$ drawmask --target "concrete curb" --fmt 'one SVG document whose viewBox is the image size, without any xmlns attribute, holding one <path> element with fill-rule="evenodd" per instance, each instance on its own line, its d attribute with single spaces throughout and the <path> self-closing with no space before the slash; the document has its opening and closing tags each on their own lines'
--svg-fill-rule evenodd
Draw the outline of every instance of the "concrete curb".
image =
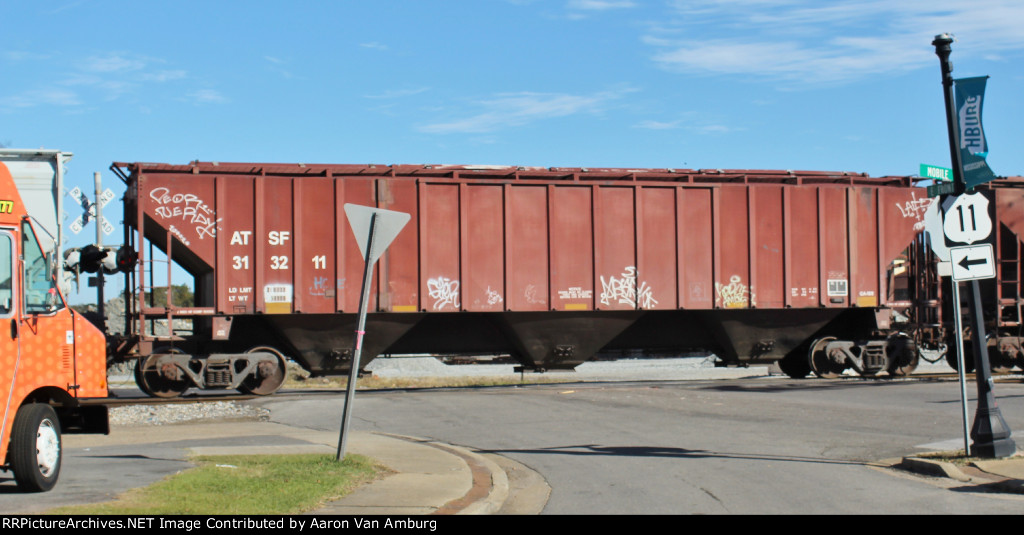
<svg viewBox="0 0 1024 535">
<path fill-rule="evenodd" d="M 1020 479 L 1021 469 L 1015 461 L 1008 465 L 999 462 L 985 461 L 978 461 L 972 462 L 966 467 L 961 467 L 949 462 L 926 458 L 916 457 L 907 457 L 890 463 L 892 467 L 927 476 L 952 479 L 961 482 L 971 484 L 980 491 L 1005 493 L 1010 494 L 1024 494 L 1024 479 Z"/>
<path fill-rule="evenodd" d="M 450 445 L 443 445 L 439 443 L 429 443 L 428 445 L 450 452 L 466 461 L 474 475 L 474 488 L 467 496 L 482 492 L 485 494 L 482 498 L 476 499 L 456 512 L 455 514 L 474 515 L 495 514 L 509 497 L 509 482 L 504 470 L 491 460 L 466 448 Z"/>
<path fill-rule="evenodd" d="M 895 466 L 912 472 L 932 476 L 949 478 L 964 482 L 971 482 L 972 478 L 967 475 L 952 463 L 930 459 L 917 457 L 905 457 Z"/>
<path fill-rule="evenodd" d="M 447 457 L 448 468 L 435 472 L 408 470 L 397 467 L 393 456 L 380 457 L 380 451 L 363 451 L 362 453 L 396 470 L 395 474 L 373 482 L 344 498 L 327 504 L 310 514 L 397 514 L 482 515 L 497 513 L 509 497 L 509 482 L 504 470 L 495 462 L 469 449 L 420 438 L 383 433 L 370 433 L 380 440 L 389 440 L 396 444 L 396 448 L 388 448 L 408 459 L 410 455 L 425 457 Z M 398 448 L 398 442 L 405 445 Z M 416 454 L 417 449 L 424 454 Z"/>
</svg>

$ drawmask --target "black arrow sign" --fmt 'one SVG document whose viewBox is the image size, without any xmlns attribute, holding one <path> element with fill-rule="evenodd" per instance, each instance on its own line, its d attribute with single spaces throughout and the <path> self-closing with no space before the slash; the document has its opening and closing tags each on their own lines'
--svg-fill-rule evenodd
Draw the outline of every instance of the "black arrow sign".
<svg viewBox="0 0 1024 535">
<path fill-rule="evenodd" d="M 970 259 L 966 256 L 957 264 L 962 268 L 966 270 L 970 271 L 971 267 L 977 265 L 983 265 L 988 263 L 988 260 L 983 258 L 981 259 Z"/>
</svg>

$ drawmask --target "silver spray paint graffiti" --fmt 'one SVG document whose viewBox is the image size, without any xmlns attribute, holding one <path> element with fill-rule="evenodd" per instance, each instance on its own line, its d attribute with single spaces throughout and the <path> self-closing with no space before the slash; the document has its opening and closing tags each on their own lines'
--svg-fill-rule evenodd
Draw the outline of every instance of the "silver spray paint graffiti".
<svg viewBox="0 0 1024 535">
<path fill-rule="evenodd" d="M 929 207 L 939 198 L 928 198 L 916 199 L 916 192 L 912 192 L 912 200 L 906 202 L 902 204 L 898 203 L 896 205 L 904 218 L 911 218 L 915 219 L 914 230 L 917 231 L 923 230 L 925 226 L 924 217 Z"/>
<path fill-rule="evenodd" d="M 644 280 L 637 284 L 637 271 L 635 266 L 627 266 L 619 277 L 611 276 L 606 280 L 604 276 L 599 277 L 603 288 L 600 295 L 602 305 L 609 305 L 613 302 L 627 305 L 636 308 L 639 303 L 640 308 L 653 308 L 658 302 L 653 296 L 650 286 Z"/>
<path fill-rule="evenodd" d="M 164 219 L 178 218 L 190 224 L 194 224 L 197 236 L 202 239 L 208 236 L 215 238 L 221 218 L 214 219 L 215 211 L 204 201 L 194 194 L 188 193 L 172 193 L 165 186 L 152 189 L 149 194 L 152 200 L 158 205 L 153 212 Z"/>
<path fill-rule="evenodd" d="M 503 299 L 500 293 L 494 290 L 493 291 L 489 285 L 486 290 L 487 296 L 487 304 L 492 306 L 503 302 Z"/>
<path fill-rule="evenodd" d="M 435 310 L 442 310 L 449 305 L 455 310 L 460 309 L 459 292 L 459 288 L 460 284 L 458 280 L 453 280 L 446 277 L 433 278 L 428 280 L 428 295 L 435 300 L 432 307 Z"/>
</svg>

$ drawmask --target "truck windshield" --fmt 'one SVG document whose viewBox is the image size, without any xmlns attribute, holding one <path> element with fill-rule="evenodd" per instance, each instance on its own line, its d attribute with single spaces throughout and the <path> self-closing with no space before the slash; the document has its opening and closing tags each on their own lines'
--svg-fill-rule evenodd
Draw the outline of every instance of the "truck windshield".
<svg viewBox="0 0 1024 535">
<path fill-rule="evenodd" d="M 49 271 L 47 260 L 40 247 L 31 226 L 27 220 L 22 223 L 23 238 L 25 300 L 25 313 L 48 313 L 63 307 L 63 303 L 58 295 L 56 286 Z"/>
</svg>

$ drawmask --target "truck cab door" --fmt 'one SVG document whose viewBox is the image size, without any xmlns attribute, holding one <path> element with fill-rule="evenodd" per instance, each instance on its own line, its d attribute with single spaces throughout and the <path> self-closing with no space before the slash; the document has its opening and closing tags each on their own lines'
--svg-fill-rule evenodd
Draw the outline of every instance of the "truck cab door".
<svg viewBox="0 0 1024 535">
<path fill-rule="evenodd" d="M 33 379 L 41 384 L 57 386 L 75 395 L 76 385 L 73 319 L 58 291 L 48 260 L 41 248 L 29 220 L 22 221 L 22 267 L 21 271 L 22 287 L 21 320 L 18 326 L 18 338 L 23 370 L 28 365 L 34 370 Z"/>
<path fill-rule="evenodd" d="M 10 230 L 0 229 L 0 403 L 2 407 L 0 414 L 0 440 L 6 440 L 9 434 L 17 406 L 11 407 L 12 401 L 16 402 L 21 400 L 12 400 L 12 393 L 15 387 L 16 373 L 20 355 L 17 337 L 18 329 L 18 319 L 16 314 L 17 276 L 14 250 L 15 238 Z"/>
</svg>

